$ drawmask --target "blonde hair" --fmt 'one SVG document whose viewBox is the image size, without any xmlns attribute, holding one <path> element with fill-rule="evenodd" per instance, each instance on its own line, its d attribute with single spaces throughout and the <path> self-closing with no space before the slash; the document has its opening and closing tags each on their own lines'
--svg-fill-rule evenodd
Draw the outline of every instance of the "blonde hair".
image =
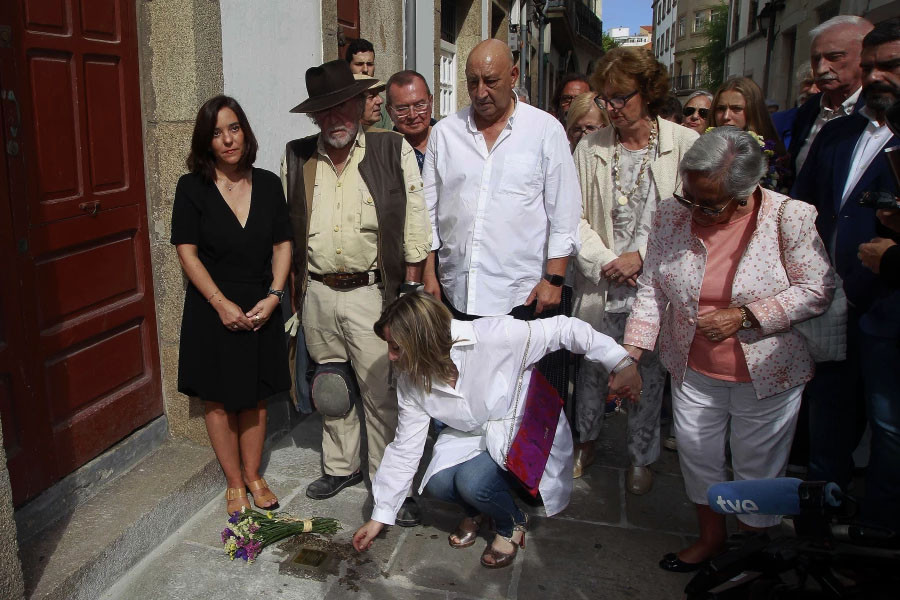
<svg viewBox="0 0 900 600">
<path fill-rule="evenodd" d="M 408 375 L 414 384 L 430 393 L 434 379 L 449 383 L 458 375 L 457 370 L 450 357 L 450 350 L 453 344 L 450 328 L 452 316 L 449 310 L 431 295 L 421 292 L 417 292 L 400 297 L 388 306 L 374 326 L 374 331 L 381 339 L 385 339 L 384 331 L 386 327 L 390 328 L 391 339 L 402 349 L 397 365 L 400 371 Z"/>
<path fill-rule="evenodd" d="M 586 92 L 573 99 L 568 110 L 566 122 L 566 131 L 568 132 L 571 127 L 590 112 L 592 108 L 596 108 L 600 116 L 600 120 L 604 128 L 610 124 L 606 113 L 597 106 L 594 100 L 597 95 L 595 92 Z"/>
<path fill-rule="evenodd" d="M 766 140 L 772 140 L 775 144 L 777 154 L 783 154 L 785 150 L 780 138 L 777 134 L 763 97 L 762 92 L 759 87 L 752 79 L 745 77 L 733 77 L 722 84 L 716 93 L 711 106 L 708 123 L 711 128 L 720 126 L 716 110 L 721 96 L 724 92 L 733 91 L 741 94 L 745 101 L 744 111 L 746 123 L 745 130 L 751 131 L 761 136 Z"/>
</svg>

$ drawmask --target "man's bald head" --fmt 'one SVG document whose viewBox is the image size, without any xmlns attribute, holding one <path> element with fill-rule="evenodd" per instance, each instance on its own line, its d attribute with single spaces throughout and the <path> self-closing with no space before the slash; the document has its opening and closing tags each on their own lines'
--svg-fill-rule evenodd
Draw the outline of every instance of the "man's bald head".
<svg viewBox="0 0 900 600">
<path fill-rule="evenodd" d="M 465 72 L 468 92 L 475 115 L 476 123 L 480 128 L 494 123 L 507 117 L 511 107 L 513 92 L 519 73 L 518 66 L 514 63 L 512 54 L 506 43 L 495 39 L 490 39 L 482 42 L 475 46 L 467 58 Z"/>
</svg>

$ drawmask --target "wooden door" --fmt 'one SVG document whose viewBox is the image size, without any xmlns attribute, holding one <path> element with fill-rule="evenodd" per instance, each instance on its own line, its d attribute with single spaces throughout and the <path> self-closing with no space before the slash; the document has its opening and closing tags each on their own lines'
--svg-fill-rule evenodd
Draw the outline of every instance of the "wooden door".
<svg viewBox="0 0 900 600">
<path fill-rule="evenodd" d="M 144 182 L 135 12 L 133 0 L 3 0 L 0 4 L 0 41 L 5 26 L 9 43 L 0 46 L 5 167 L 0 172 L 0 223 L 3 296 L 0 356 L 0 405 L 15 505 L 19 505 L 162 413 L 161 391 Z M 10 284 L 18 294 L 7 295 Z"/>
<path fill-rule="evenodd" d="M 338 50 L 338 57 L 343 60 L 346 47 L 350 40 L 360 38 L 360 19 L 359 0 L 337 0 Z"/>
</svg>

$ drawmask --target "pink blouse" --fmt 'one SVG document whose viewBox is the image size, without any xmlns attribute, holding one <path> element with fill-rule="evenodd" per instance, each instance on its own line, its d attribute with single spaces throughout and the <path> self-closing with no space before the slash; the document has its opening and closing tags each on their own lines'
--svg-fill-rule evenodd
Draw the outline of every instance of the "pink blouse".
<svg viewBox="0 0 900 600">
<path fill-rule="evenodd" d="M 707 249 L 707 263 L 700 290 L 698 316 L 702 317 L 717 310 L 732 307 L 732 286 L 737 267 L 756 225 L 758 211 L 754 211 L 734 221 L 706 226 L 701 226 L 692 221 L 692 230 Z M 718 341 L 711 341 L 697 329 L 688 356 L 688 366 L 692 369 L 715 379 L 737 382 L 750 382 L 751 378 L 739 339 L 734 335 Z"/>
</svg>

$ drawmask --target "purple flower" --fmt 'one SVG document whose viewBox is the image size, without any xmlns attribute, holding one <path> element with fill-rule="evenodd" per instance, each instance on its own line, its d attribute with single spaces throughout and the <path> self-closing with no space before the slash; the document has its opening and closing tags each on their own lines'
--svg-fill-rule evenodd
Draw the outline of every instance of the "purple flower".
<svg viewBox="0 0 900 600">
<path fill-rule="evenodd" d="M 246 561 L 248 560 L 248 556 L 247 551 L 245 548 L 238 548 L 235 553 L 235 558 L 240 558 Z"/>
<path fill-rule="evenodd" d="M 255 533 L 260 530 L 260 526 L 254 523 L 249 526 L 249 529 L 250 533 Z"/>
<path fill-rule="evenodd" d="M 222 532 L 221 537 L 221 538 L 223 545 L 227 539 L 231 537 L 234 537 L 234 533 L 231 529 L 226 527 Z"/>
<path fill-rule="evenodd" d="M 240 515 L 240 511 L 235 511 L 232 515 L 228 520 L 229 523 L 233 524 L 237 524 L 239 520 Z"/>
</svg>

